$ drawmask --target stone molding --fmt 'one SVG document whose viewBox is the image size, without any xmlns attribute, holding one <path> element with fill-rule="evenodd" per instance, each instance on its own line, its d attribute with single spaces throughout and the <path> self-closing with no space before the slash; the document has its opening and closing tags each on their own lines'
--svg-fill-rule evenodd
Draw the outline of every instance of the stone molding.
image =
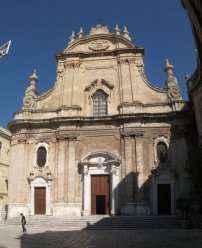
<svg viewBox="0 0 202 248">
<path fill-rule="evenodd" d="M 135 62 L 135 58 L 126 58 L 122 59 L 118 59 L 117 62 L 119 64 L 135 64 L 136 60 Z"/>
<path fill-rule="evenodd" d="M 48 166 L 49 164 L 49 147 L 47 142 L 40 142 L 40 141 L 36 143 L 35 146 L 35 154 L 34 163 L 34 167 L 41 169 Z M 37 161 L 37 152 L 39 147 L 44 147 L 46 150 L 46 162 L 44 166 L 42 168 L 38 166 Z"/>
<path fill-rule="evenodd" d="M 21 109 L 34 109 L 34 108 L 36 104 L 36 98 L 38 93 L 36 89 L 35 85 L 38 80 L 38 78 L 36 74 L 36 73 L 35 69 L 33 75 L 30 76 L 30 84 L 28 88 L 26 90 L 25 95 L 23 99 L 23 108 Z"/>
<path fill-rule="evenodd" d="M 90 83 L 90 84 L 85 87 L 85 91 L 88 92 L 89 92 L 88 97 L 89 105 L 91 105 L 92 99 L 93 94 L 98 90 L 100 90 L 100 89 L 104 91 L 108 96 L 108 103 L 111 103 L 111 91 L 113 90 L 114 86 L 114 85 L 103 79 L 100 80 L 96 79 L 95 80 Z"/>
<path fill-rule="evenodd" d="M 159 134 L 159 137 L 155 138 L 154 139 L 153 143 L 154 147 L 153 145 L 154 149 L 154 164 L 152 168 L 152 169 L 156 169 L 159 166 L 160 162 L 158 159 L 157 154 L 157 147 L 158 143 L 163 142 L 166 146 L 168 151 L 170 143 L 170 142 L 169 138 L 166 137 L 162 135 L 160 136 Z"/>
<path fill-rule="evenodd" d="M 63 67 L 73 69 L 75 68 L 79 68 L 81 66 L 81 62 L 79 61 L 77 62 L 65 62 L 65 66 Z"/>
<path fill-rule="evenodd" d="M 132 130 L 127 130 L 125 131 L 122 127 L 120 130 L 120 134 L 122 138 L 132 137 L 135 138 L 135 137 L 142 138 L 144 137 L 144 133 L 146 132 L 139 130 L 136 131 Z"/>
<path fill-rule="evenodd" d="M 111 206 L 110 212 L 112 215 L 116 214 L 116 210 L 118 209 L 118 197 L 116 189 L 119 182 L 119 175 L 120 165 L 121 161 L 113 155 L 107 152 L 100 152 L 102 151 L 98 152 L 90 153 L 82 158 L 79 164 L 80 169 L 80 173 L 82 173 L 83 189 L 83 202 L 82 215 L 90 215 L 91 195 L 91 175 L 110 175 L 110 208 Z"/>
<path fill-rule="evenodd" d="M 96 27 L 91 27 L 90 34 L 90 35 L 103 34 L 109 34 L 109 30 L 107 26 L 103 26 L 99 24 L 98 23 Z"/>
<path fill-rule="evenodd" d="M 104 79 L 98 80 L 99 79 L 95 79 L 95 80 L 90 83 L 90 84 L 85 87 L 85 91 L 90 91 L 94 88 L 99 88 L 101 86 L 105 86 L 109 89 L 112 90 L 114 87 L 115 86 Z"/>
<path fill-rule="evenodd" d="M 75 134 L 58 134 L 57 132 L 56 137 L 57 140 L 70 141 L 74 141 L 78 140 L 78 138 L 79 136 Z"/>
<path fill-rule="evenodd" d="M 43 178 L 47 183 L 49 187 L 51 183 L 54 179 L 54 178 L 50 170 L 38 169 L 38 170 L 37 169 L 30 171 L 30 172 L 27 178 L 29 182 L 33 181 L 37 178 Z"/>
<path fill-rule="evenodd" d="M 93 51 L 102 51 L 107 50 L 110 46 L 110 45 L 109 41 L 105 40 L 94 40 L 96 41 L 92 41 L 88 46 L 89 49 Z"/>
</svg>

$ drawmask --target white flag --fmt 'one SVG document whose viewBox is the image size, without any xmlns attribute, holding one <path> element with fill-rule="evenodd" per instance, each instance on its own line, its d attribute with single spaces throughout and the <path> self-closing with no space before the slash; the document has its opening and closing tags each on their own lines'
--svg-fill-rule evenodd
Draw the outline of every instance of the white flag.
<svg viewBox="0 0 202 248">
<path fill-rule="evenodd" d="M 11 42 L 11 40 L 7 42 L 1 47 L 0 48 L 0 59 L 7 54 L 8 54 L 9 49 Z"/>
</svg>

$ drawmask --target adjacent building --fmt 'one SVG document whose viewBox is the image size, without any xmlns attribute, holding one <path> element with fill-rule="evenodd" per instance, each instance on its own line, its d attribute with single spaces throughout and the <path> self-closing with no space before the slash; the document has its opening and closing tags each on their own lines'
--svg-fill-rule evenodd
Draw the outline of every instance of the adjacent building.
<svg viewBox="0 0 202 248">
<path fill-rule="evenodd" d="M 195 118 L 197 130 L 197 136 L 196 149 L 198 153 L 198 161 L 193 168 L 193 193 L 196 207 L 197 206 L 198 213 L 202 213 L 202 2 L 199 0 L 181 0 L 182 5 L 186 10 L 191 23 L 191 25 L 196 46 L 197 62 L 197 68 L 192 76 L 187 75 L 187 85 L 189 96 L 190 101 L 192 104 L 193 110 L 195 114 Z"/>
<path fill-rule="evenodd" d="M 181 96 L 178 82 L 174 74 L 174 67 L 167 59 L 164 67 L 166 83 L 164 88 L 157 88 L 149 82 L 144 72 L 144 48 L 133 43 L 126 26 L 122 32 L 117 25 L 112 33 L 106 26 L 98 25 L 91 29 L 89 34 L 85 35 L 82 28 L 76 37 L 73 31 L 68 45 L 62 52 L 56 55 L 57 65 L 57 73 L 55 85 L 52 89 L 42 95 L 38 95 L 36 85 L 38 78 L 36 71 L 30 76 L 30 84 L 25 93 L 22 109 L 15 113 L 13 121 L 8 125 L 12 134 L 10 156 L 9 191 L 8 217 L 18 216 L 20 212 L 30 215 L 74 216 L 99 214 L 124 215 L 146 215 L 177 214 L 176 201 L 191 196 L 193 184 L 190 170 L 194 162 L 192 158 L 196 151 L 192 140 L 195 134 L 193 113 L 188 103 L 184 102 Z"/>
<path fill-rule="evenodd" d="M 9 161 L 9 157 L 10 143 L 11 133 L 7 130 L 4 128 L 0 126 L 0 221 L 6 218 L 7 213 L 8 195 L 8 179 Z"/>
</svg>

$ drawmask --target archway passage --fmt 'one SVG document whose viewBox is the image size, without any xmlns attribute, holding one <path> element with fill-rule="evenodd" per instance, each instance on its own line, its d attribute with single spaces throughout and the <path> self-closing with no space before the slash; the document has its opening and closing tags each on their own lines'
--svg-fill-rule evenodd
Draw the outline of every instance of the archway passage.
<svg viewBox="0 0 202 248">
<path fill-rule="evenodd" d="M 42 215 L 46 214 L 46 187 L 35 187 L 34 192 L 34 204 L 35 214 Z"/>
<path fill-rule="evenodd" d="M 109 214 L 110 212 L 110 175 L 92 175 L 91 178 L 91 214 Z"/>
<path fill-rule="evenodd" d="M 165 215 L 169 214 L 167 215 L 171 214 L 171 189 L 170 184 L 158 184 L 157 187 L 158 203 L 158 214 L 161 215 L 165 214 Z"/>
</svg>

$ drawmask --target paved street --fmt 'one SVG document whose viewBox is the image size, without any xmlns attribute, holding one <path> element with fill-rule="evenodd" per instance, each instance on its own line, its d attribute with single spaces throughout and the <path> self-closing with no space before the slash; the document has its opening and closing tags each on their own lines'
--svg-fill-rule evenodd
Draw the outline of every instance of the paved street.
<svg viewBox="0 0 202 248">
<path fill-rule="evenodd" d="M 7 227 L 0 227 L 0 248 L 36 248 L 40 247 L 44 248 L 48 247 L 51 248 L 56 247 L 61 248 L 65 247 L 72 248 L 82 247 L 83 248 L 191 248 L 202 248 L 202 230 L 190 229 L 192 230 L 159 230 L 155 229 L 151 230 L 146 229 L 142 230 L 126 230 L 122 231 L 110 230 L 99 231 L 95 230 L 67 231 L 44 231 L 41 229 L 29 230 L 25 233 L 21 233 L 21 226 L 9 228 Z"/>
</svg>

